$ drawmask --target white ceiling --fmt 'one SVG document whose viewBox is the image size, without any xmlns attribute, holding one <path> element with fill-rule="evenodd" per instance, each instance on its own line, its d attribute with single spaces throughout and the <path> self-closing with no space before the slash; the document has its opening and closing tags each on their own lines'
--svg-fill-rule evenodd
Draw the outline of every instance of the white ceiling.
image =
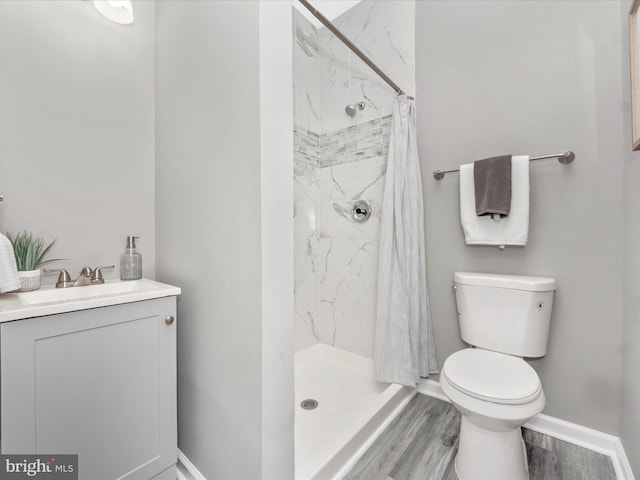
<svg viewBox="0 0 640 480">
<path fill-rule="evenodd" d="M 348 10 L 362 0 L 310 0 L 310 3 L 321 13 L 330 20 L 332 20 Z M 295 0 L 294 7 L 296 8 L 318 28 L 322 27 L 322 25 L 302 4 Z"/>
</svg>

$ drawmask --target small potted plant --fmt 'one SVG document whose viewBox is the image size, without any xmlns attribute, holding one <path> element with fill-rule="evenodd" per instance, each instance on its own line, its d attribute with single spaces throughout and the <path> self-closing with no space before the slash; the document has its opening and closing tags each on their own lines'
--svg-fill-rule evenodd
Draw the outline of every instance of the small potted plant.
<svg viewBox="0 0 640 480">
<path fill-rule="evenodd" d="M 41 236 L 35 236 L 30 232 L 25 231 L 15 235 L 6 232 L 6 236 L 12 244 L 21 285 L 20 291 L 30 291 L 40 289 L 40 266 L 52 262 L 60 260 L 60 259 L 43 260 L 55 243 L 57 239 L 47 244 Z"/>
</svg>

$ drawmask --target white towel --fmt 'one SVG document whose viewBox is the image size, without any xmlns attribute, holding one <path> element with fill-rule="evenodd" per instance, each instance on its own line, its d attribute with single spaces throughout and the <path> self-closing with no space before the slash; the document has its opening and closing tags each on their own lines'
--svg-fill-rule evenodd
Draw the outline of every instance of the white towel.
<svg viewBox="0 0 640 480">
<path fill-rule="evenodd" d="M 512 156 L 512 190 L 511 209 L 509 215 L 497 221 L 490 216 L 477 216 L 475 205 L 475 194 L 473 174 L 473 163 L 460 166 L 460 205 L 461 221 L 467 245 L 497 245 L 502 247 L 506 245 L 525 246 L 528 239 L 529 215 L 529 156 Z"/>
<path fill-rule="evenodd" d="M 3 293 L 15 290 L 21 288 L 21 283 L 18 276 L 16 262 L 14 252 L 11 243 L 4 235 L 0 234 L 0 293 Z"/>
</svg>

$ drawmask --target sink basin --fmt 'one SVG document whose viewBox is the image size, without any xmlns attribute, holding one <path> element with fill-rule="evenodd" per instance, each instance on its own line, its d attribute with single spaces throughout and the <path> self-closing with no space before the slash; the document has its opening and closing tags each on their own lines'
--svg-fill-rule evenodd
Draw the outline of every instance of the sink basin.
<svg viewBox="0 0 640 480">
<path fill-rule="evenodd" d="M 16 294 L 24 305 L 36 305 L 46 303 L 87 299 L 92 299 L 98 297 L 117 295 L 141 290 L 141 284 L 137 281 L 129 281 L 127 282 L 117 282 L 78 287 L 58 288 L 45 288 L 30 292 L 24 292 Z"/>
<path fill-rule="evenodd" d="M 181 288 L 143 278 L 139 280 L 129 281 L 112 280 L 99 285 L 62 288 L 46 287 L 31 292 L 9 293 L 0 295 L 0 322 L 10 321 L 56 314 L 120 304 L 142 301 L 161 297 L 181 295 Z"/>
</svg>

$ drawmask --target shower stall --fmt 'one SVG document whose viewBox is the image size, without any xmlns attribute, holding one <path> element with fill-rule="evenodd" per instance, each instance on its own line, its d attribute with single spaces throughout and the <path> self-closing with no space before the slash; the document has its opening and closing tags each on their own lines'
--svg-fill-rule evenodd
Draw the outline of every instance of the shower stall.
<svg viewBox="0 0 640 480">
<path fill-rule="evenodd" d="M 376 382 L 373 376 L 373 357 L 378 243 L 385 172 L 388 154 L 392 106 L 396 93 L 326 28 L 317 28 L 301 13 L 294 10 L 293 20 L 294 162 L 295 302 L 296 478 L 332 478 L 348 471 L 349 462 L 409 399 L 413 392 L 410 388 Z M 333 20 L 333 24 L 395 81 L 410 92 L 414 92 L 414 1 L 363 1 Z"/>
</svg>

